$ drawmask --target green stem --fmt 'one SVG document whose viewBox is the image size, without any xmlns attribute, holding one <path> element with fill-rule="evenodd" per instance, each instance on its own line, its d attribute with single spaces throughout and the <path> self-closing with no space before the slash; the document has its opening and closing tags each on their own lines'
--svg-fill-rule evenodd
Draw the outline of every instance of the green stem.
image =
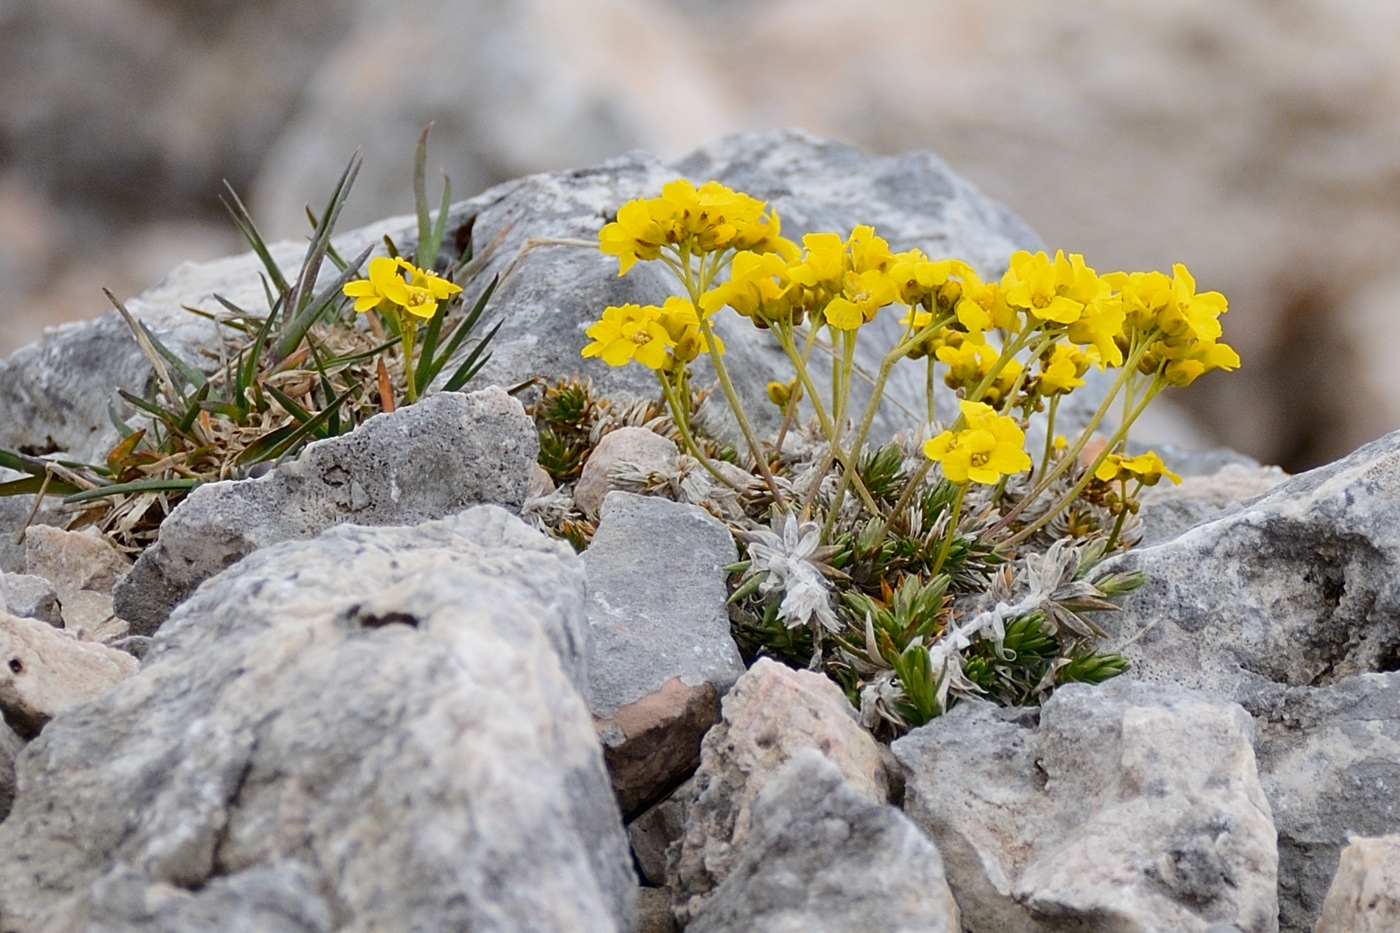
<svg viewBox="0 0 1400 933">
<path fill-rule="evenodd" d="M 884 542 L 888 536 L 897 515 L 901 513 L 908 505 L 915 491 L 924 480 L 933 464 L 933 461 L 925 459 L 919 468 L 907 483 L 899 498 L 893 506 L 876 539 L 877 542 Z"/>
<path fill-rule="evenodd" d="M 954 501 L 947 531 L 936 559 L 931 569 L 931 576 L 936 576 L 942 568 L 950 551 L 953 539 L 956 535 L 962 505 L 969 484 L 965 483 L 958 486 L 958 491 Z"/>
<path fill-rule="evenodd" d="M 1037 478 L 1042 477 L 1048 468 L 1053 447 L 1055 414 L 1061 395 L 1057 394 L 1051 396 L 1047 410 L 1046 425 L 1046 435 L 1044 449 L 1040 467 L 1036 474 Z"/>
<path fill-rule="evenodd" d="M 675 390 L 659 370 L 657 374 L 663 393 L 687 452 L 693 457 L 717 480 L 724 486 L 739 492 L 738 487 L 729 479 L 721 474 L 695 441 L 688 427 L 688 419 Z"/>
<path fill-rule="evenodd" d="M 1052 483 L 1074 463 L 1103 419 L 1140 359 L 1156 332 L 1151 332 L 1132 348 L 1116 380 L 1074 445 L 1058 463 L 1034 486 L 1032 490 L 994 525 L 988 533 L 993 536 L 1002 531 L 1036 499 L 1046 491 Z"/>
<path fill-rule="evenodd" d="M 415 320 L 406 320 L 405 314 L 398 314 L 398 320 L 404 357 L 403 362 L 406 380 L 407 400 L 410 405 L 417 401 L 416 381 L 414 377 L 413 354 L 417 325 Z"/>
<path fill-rule="evenodd" d="M 774 502 L 781 509 L 784 505 L 784 500 L 769 467 L 766 455 L 756 437 L 739 400 L 722 360 L 722 356 L 719 352 L 712 328 L 706 317 L 699 317 L 699 325 L 707 347 L 711 349 L 710 358 L 727 400 L 735 416 L 759 471 L 773 496 Z"/>
<path fill-rule="evenodd" d="M 1126 437 L 1130 426 L 1159 392 L 1165 383 L 1158 379 L 1151 384 L 1140 402 L 1132 410 L 1128 419 L 1115 432 L 1069 493 L 1064 496 L 1038 520 L 1005 540 L 1004 544 L 1010 546 L 1020 542 L 1049 522 L 1056 514 L 1077 498 L 1093 477 L 1096 470 Z M 999 530 L 1003 525 L 999 522 L 993 530 Z"/>
</svg>

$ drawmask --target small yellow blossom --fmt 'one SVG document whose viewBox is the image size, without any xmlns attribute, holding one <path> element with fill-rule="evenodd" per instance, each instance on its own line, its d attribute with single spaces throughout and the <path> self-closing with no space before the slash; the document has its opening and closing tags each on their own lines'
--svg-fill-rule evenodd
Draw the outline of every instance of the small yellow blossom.
<svg viewBox="0 0 1400 933">
<path fill-rule="evenodd" d="M 1082 377 L 1089 367 L 1089 361 L 1085 354 L 1073 345 L 1057 344 L 1040 357 L 1041 369 L 1036 390 L 1043 397 L 1065 394 L 1084 384 Z"/>
<path fill-rule="evenodd" d="M 1109 454 L 1094 472 L 1095 478 L 1103 482 L 1135 480 L 1144 486 L 1155 486 L 1164 476 L 1174 483 L 1180 483 L 1182 477 L 1167 468 L 1159 456 L 1155 452 L 1150 451 L 1130 458 L 1118 453 Z"/>
<path fill-rule="evenodd" d="M 1057 265 L 1043 251 L 1032 254 L 1025 251 L 1019 251 L 1011 256 L 1010 267 L 1002 281 L 1006 302 L 1013 307 L 1020 308 L 1038 320 L 1061 324 L 1071 323 L 1080 317 L 1084 308 L 1083 302 L 1067 297 L 1063 292 Z"/>
<path fill-rule="evenodd" d="M 606 308 L 600 320 L 589 327 L 585 333 L 594 341 L 582 349 L 584 358 L 599 357 L 610 366 L 622 366 L 634 359 L 653 369 L 661 369 L 667 361 L 667 349 L 676 343 L 661 320 L 661 308 L 626 304 L 622 306 Z"/>
<path fill-rule="evenodd" d="M 362 313 L 374 308 L 386 311 L 403 310 L 419 318 L 430 319 L 436 312 L 438 303 L 461 291 L 460 287 L 430 272 L 425 271 L 400 258 L 377 257 L 369 261 L 367 278 L 346 283 L 341 291 L 348 297 L 355 298 L 354 310 Z"/>
<path fill-rule="evenodd" d="M 1024 433 L 1012 418 L 995 414 L 991 407 L 981 402 L 960 401 L 960 410 L 966 426 L 958 432 L 946 431 L 924 443 L 923 451 L 929 459 L 940 463 L 945 477 L 954 484 L 961 486 L 971 481 L 993 486 L 1004 477 L 1030 470 L 1031 460 L 1024 450 Z"/>
</svg>

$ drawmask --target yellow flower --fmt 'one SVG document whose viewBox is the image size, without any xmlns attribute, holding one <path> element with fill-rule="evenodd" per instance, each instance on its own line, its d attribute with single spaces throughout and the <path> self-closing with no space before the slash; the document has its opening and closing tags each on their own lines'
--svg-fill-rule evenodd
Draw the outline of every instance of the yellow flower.
<svg viewBox="0 0 1400 933">
<path fill-rule="evenodd" d="M 1023 449 L 1024 433 L 1012 418 L 996 415 L 989 405 L 963 400 L 959 407 L 967 427 L 957 432 L 946 431 L 924 443 L 923 451 L 929 459 L 940 463 L 945 477 L 954 484 L 963 485 L 970 481 L 994 486 L 1003 477 L 1026 471 L 1031 467 L 1030 457 Z"/>
<path fill-rule="evenodd" d="M 1239 367 L 1240 361 L 1238 354 L 1228 345 L 1214 341 L 1197 341 L 1178 357 L 1169 349 L 1164 352 L 1166 360 L 1162 375 L 1168 383 L 1177 386 L 1188 385 L 1205 372 L 1216 369 L 1230 371 Z"/>
<path fill-rule="evenodd" d="M 1009 269 L 1002 281 L 1006 302 L 1013 307 L 1022 309 L 1038 320 L 1064 324 L 1072 323 L 1081 316 L 1084 306 L 1083 302 L 1072 299 L 1062 293 L 1060 277 L 1056 264 L 1043 252 L 1031 253 L 1019 251 L 1011 257 Z"/>
<path fill-rule="evenodd" d="M 687 363 L 693 360 L 702 352 L 710 352 L 711 349 L 699 327 L 700 318 L 689 299 L 673 296 L 666 300 L 658 312 L 658 320 L 671 338 L 670 357 L 662 366 L 653 366 L 654 369 L 664 368 L 669 370 L 675 362 Z M 724 350 L 723 344 L 718 335 L 714 335 L 715 352 L 722 354 Z"/>
<path fill-rule="evenodd" d="M 893 302 L 896 296 L 894 287 L 886 274 L 878 269 L 870 269 L 864 272 L 847 272 L 844 277 L 842 293 L 834 297 L 824 310 L 825 320 L 833 327 L 843 330 L 853 330 L 874 319 L 879 309 Z"/>
<path fill-rule="evenodd" d="M 1159 456 L 1155 452 L 1149 451 L 1134 457 L 1129 457 L 1116 453 L 1109 454 L 1095 471 L 1094 477 L 1103 482 L 1137 480 L 1141 486 L 1155 486 L 1164 476 L 1174 483 L 1180 483 L 1182 477 L 1167 468 Z"/>
<path fill-rule="evenodd" d="M 701 309 L 707 317 L 726 305 L 752 320 L 757 327 L 765 328 L 774 323 L 791 321 L 800 324 L 802 317 L 802 309 L 793 307 L 791 283 L 787 277 L 788 265 L 778 253 L 758 253 L 742 251 L 735 254 L 731 264 L 729 280 L 701 295 Z"/>
<path fill-rule="evenodd" d="M 653 260 L 659 257 L 661 248 L 667 241 L 666 230 L 653 215 L 648 201 L 639 199 L 627 202 L 618 211 L 617 220 L 604 226 L 599 234 L 600 248 L 605 255 L 618 255 L 620 267 L 619 275 L 623 275 L 639 260 Z"/>
<path fill-rule="evenodd" d="M 610 366 L 622 366 L 634 359 L 653 369 L 660 369 L 667 363 L 667 349 L 675 342 L 661 320 L 662 309 L 652 306 L 627 305 L 606 308 L 601 319 L 589 327 L 585 333 L 594 341 L 583 348 L 582 355 L 586 358 L 599 357 Z"/>
<path fill-rule="evenodd" d="M 678 179 L 665 185 L 659 198 L 639 199 L 628 202 L 618 210 L 617 220 L 604 226 L 599 235 L 600 250 L 605 254 L 619 256 L 619 275 L 625 274 L 637 261 L 658 259 L 663 249 L 699 254 L 739 249 L 795 255 L 797 247 L 779 236 L 780 226 L 776 215 L 765 211 L 764 203 L 748 195 L 737 192 L 715 181 L 709 181 L 697 188 L 687 179 Z"/>
<path fill-rule="evenodd" d="M 355 298 L 355 311 L 364 312 L 376 307 L 387 311 L 398 308 L 420 318 L 431 319 L 436 312 L 438 303 L 461 291 L 460 287 L 432 273 L 418 268 L 402 258 L 377 257 L 369 261 L 367 278 L 346 283 L 342 290 L 347 297 Z"/>
<path fill-rule="evenodd" d="M 1044 397 L 1067 393 L 1084 384 L 1082 377 L 1088 369 L 1089 361 L 1083 352 L 1071 345 L 1063 344 L 1056 344 L 1046 353 L 1040 356 L 1041 372 L 1037 381 L 1036 392 Z"/>
</svg>

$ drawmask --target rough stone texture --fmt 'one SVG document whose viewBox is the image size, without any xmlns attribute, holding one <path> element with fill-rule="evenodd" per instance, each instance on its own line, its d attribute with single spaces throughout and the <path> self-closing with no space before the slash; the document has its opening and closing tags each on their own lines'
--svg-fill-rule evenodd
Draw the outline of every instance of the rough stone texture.
<svg viewBox="0 0 1400 933">
<path fill-rule="evenodd" d="M 625 463 L 643 471 L 668 472 L 674 469 L 679 451 L 674 442 L 645 428 L 635 427 L 623 427 L 605 435 L 590 453 L 573 491 L 574 502 L 587 516 L 596 517 L 610 488 L 608 473 L 616 464 Z"/>
<path fill-rule="evenodd" d="M 1391 667 L 1400 655 L 1400 577 L 1392 571 L 1400 562 L 1400 432 L 1367 445 L 1341 461 L 1285 480 L 1267 493 L 1158 546 L 1135 551 L 1104 565 L 1105 569 L 1145 571 L 1148 582 L 1123 602 L 1123 611 L 1103 620 L 1112 637 L 1104 648 L 1124 652 L 1134 663 L 1128 677 L 1200 688 L 1254 707 L 1252 696 L 1276 693 L 1280 685 L 1302 686 L 1331 683 L 1347 675 Z"/>
<path fill-rule="evenodd" d="M 1214 472 L 1202 475 L 1183 475 L 1180 485 L 1165 481 L 1142 491 L 1140 516 L 1145 530 L 1140 546 L 1149 546 L 1170 540 L 1194 525 L 1217 518 L 1229 507 L 1266 493 L 1286 479 L 1287 475 L 1277 467 L 1252 466 L 1238 463 L 1227 463 Z"/>
<path fill-rule="evenodd" d="M 6 573 L 0 570 L 0 612 L 22 617 L 36 619 L 61 628 L 63 621 L 58 602 L 58 595 L 52 583 L 43 577 L 28 574 Z"/>
<path fill-rule="evenodd" d="M 671 911 L 669 892 L 663 888 L 643 887 L 639 889 L 638 906 L 639 920 L 638 933 L 677 933 L 679 928 Z"/>
<path fill-rule="evenodd" d="M 644 883 L 657 887 L 665 886 L 667 849 L 684 833 L 686 817 L 695 795 L 694 778 L 683 783 L 664 799 L 647 809 L 628 824 L 627 830 L 635 861 Z"/>
<path fill-rule="evenodd" d="M 378 524 L 412 523 L 441 517 L 484 502 L 519 508 L 524 500 L 539 438 L 519 402 L 494 387 L 467 395 L 448 393 L 431 396 L 415 405 L 371 418 L 352 434 L 311 444 L 299 457 L 256 479 L 207 484 L 194 490 L 163 523 L 157 543 L 145 551 L 115 592 L 115 610 L 139 634 L 150 634 L 199 583 L 258 548 L 286 540 L 307 538 L 339 523 Z"/>
<path fill-rule="evenodd" d="M 590 718 L 576 688 L 587 654 L 583 569 L 568 547 L 544 538 L 498 507 L 485 507 L 414 527 L 341 526 L 319 537 L 265 548 L 202 587 L 163 627 L 140 674 L 102 697 L 55 719 L 20 761 L 16 806 L 0 830 L 0 922 L 12 929 L 105 928 L 180 931 L 237 903 L 256 929 L 489 929 L 610 931 L 635 929 L 636 881 Z M 263 915 L 280 918 L 275 926 L 258 926 Z"/>
<path fill-rule="evenodd" d="M 16 790 L 15 758 L 24 748 L 24 740 L 5 723 L 0 720 L 0 822 L 7 818 L 10 811 Z"/>
<path fill-rule="evenodd" d="M 615 491 L 607 496 L 598 528 L 583 558 L 589 577 L 589 622 L 595 643 L 589 701 L 624 815 L 634 814 L 673 787 L 698 765 L 703 734 L 719 719 L 719 700 L 745 670 L 728 626 L 726 575 L 722 568 L 738 559 L 733 539 L 723 525 L 699 507 Z"/>
<path fill-rule="evenodd" d="M 987 703 L 968 702 L 894 743 L 893 752 L 906 769 L 905 813 L 930 834 L 942 855 L 969 933 L 1058 933 L 1097 928 L 1111 918 L 1112 930 L 1202 933 L 1215 924 L 1234 924 L 1248 933 L 1270 933 L 1278 928 L 1277 857 L 1269 805 L 1256 773 L 1250 717 L 1240 707 L 1196 692 L 1117 681 L 1102 688 L 1065 685 L 1045 703 L 1036 729 L 1031 711 L 1001 710 Z"/>
<path fill-rule="evenodd" d="M 1315 928 L 1315 933 L 1391 933 L 1400 928 L 1400 836 L 1386 836 L 1378 838 L 1352 838 L 1342 853 L 1336 875 L 1328 891 L 1321 915 Z"/>
<path fill-rule="evenodd" d="M 117 636 L 125 633 L 125 623 L 113 618 L 112 592 L 118 580 L 131 569 L 131 561 L 95 532 L 72 532 L 41 524 L 27 529 L 25 539 L 27 573 L 48 579 L 57 590 L 64 627 L 102 637 L 105 633 Z"/>
<path fill-rule="evenodd" d="M 889 797 L 890 779 L 877 742 L 858 723 L 856 713 L 835 683 L 819 673 L 794 670 L 768 659 L 759 659 L 723 699 L 723 721 L 708 733 L 702 745 L 702 761 L 695 778 L 696 797 L 687 816 L 684 836 L 668 855 L 667 880 L 674 893 L 676 913 L 684 922 L 694 917 L 738 864 L 751 833 L 754 803 L 758 795 L 790 759 L 803 749 L 815 748 L 833 762 L 855 792 L 874 804 L 884 804 Z"/>
<path fill-rule="evenodd" d="M 1377 837 L 1400 833 L 1400 802 L 1395 795 L 1400 783 L 1400 673 L 1357 675 L 1325 688 L 1292 688 L 1267 705 L 1254 709 L 1259 726 L 1257 748 L 1261 780 L 1272 806 L 1279 839 L 1281 929 L 1286 933 L 1310 933 L 1321 911 L 1343 847 L 1352 834 Z"/>
<path fill-rule="evenodd" d="M 91 641 L 80 640 L 38 620 L 0 614 L 0 707 L 8 724 L 23 736 L 32 737 L 59 712 L 88 700 L 134 673 L 139 664 L 131 655 Z"/>
<path fill-rule="evenodd" d="M 877 930 L 892 933 L 960 933 L 959 912 L 946 880 L 941 855 L 920 829 L 892 806 L 871 802 L 867 794 L 852 787 L 838 768 L 818 750 L 802 749 L 759 793 L 753 805 L 750 832 L 733 869 L 687 928 L 690 933 L 745 933 L 756 930 L 783 930 L 837 933 L 854 930 Z"/>
</svg>

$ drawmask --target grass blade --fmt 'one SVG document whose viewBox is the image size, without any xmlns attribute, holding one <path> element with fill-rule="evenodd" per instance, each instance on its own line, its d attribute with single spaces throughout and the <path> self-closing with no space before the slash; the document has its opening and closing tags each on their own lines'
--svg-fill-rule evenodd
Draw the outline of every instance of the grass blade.
<svg viewBox="0 0 1400 933">
<path fill-rule="evenodd" d="M 188 491 L 206 481 L 190 478 L 188 479 L 152 479 L 102 486 L 92 489 L 79 491 L 66 495 L 64 503 L 73 504 L 124 494 L 154 491 Z"/>
<path fill-rule="evenodd" d="M 220 198 L 221 202 L 232 218 L 235 225 L 263 264 L 268 275 L 279 292 L 284 294 L 289 290 L 289 286 L 280 268 L 273 259 L 245 206 L 229 182 L 225 179 L 224 184 L 231 201 Z"/>
</svg>

